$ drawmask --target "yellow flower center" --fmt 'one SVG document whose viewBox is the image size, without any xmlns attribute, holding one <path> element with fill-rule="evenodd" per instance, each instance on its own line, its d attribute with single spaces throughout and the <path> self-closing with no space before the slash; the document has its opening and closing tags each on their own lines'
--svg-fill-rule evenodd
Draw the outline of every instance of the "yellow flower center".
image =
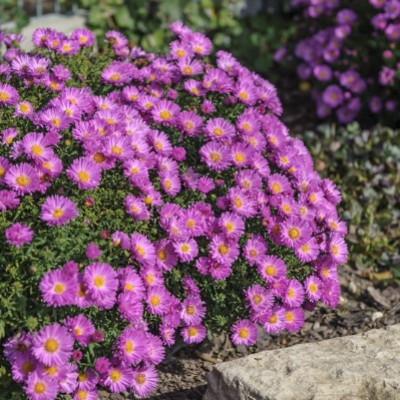
<svg viewBox="0 0 400 400">
<path fill-rule="evenodd" d="M 246 328 L 241 328 L 240 330 L 239 328 L 238 336 L 242 339 L 247 339 L 249 336 L 249 330 Z"/>
<path fill-rule="evenodd" d="M 189 219 L 186 223 L 186 226 L 191 229 L 193 229 L 196 225 L 195 221 L 193 219 Z"/>
<path fill-rule="evenodd" d="M 331 250 L 332 254 L 336 256 L 337 254 L 338 256 L 339 251 L 339 247 L 337 245 L 333 244 L 331 247 Z"/>
<path fill-rule="evenodd" d="M 53 338 L 50 338 L 46 340 L 44 344 L 44 347 L 47 352 L 54 353 L 58 350 L 59 346 L 59 344 L 57 340 Z"/>
<path fill-rule="evenodd" d="M 186 53 L 183 49 L 178 49 L 175 54 L 180 58 L 181 58 L 185 57 Z"/>
<path fill-rule="evenodd" d="M 45 367 L 45 370 L 48 375 L 53 376 L 57 374 L 58 370 L 56 366 L 52 366 L 48 367 Z"/>
<path fill-rule="evenodd" d="M 283 204 L 282 209 L 284 213 L 289 214 L 291 213 L 291 206 L 288 204 Z"/>
<path fill-rule="evenodd" d="M 223 130 L 222 128 L 216 128 L 213 130 L 213 134 L 218 137 L 222 135 L 224 131 Z"/>
<path fill-rule="evenodd" d="M 134 175 L 138 173 L 139 171 L 140 170 L 136 167 L 132 167 L 130 171 L 131 174 Z"/>
<path fill-rule="evenodd" d="M 158 259 L 162 261 L 165 261 L 167 258 L 167 253 L 165 249 L 160 249 L 159 251 L 158 249 L 157 255 Z"/>
<path fill-rule="evenodd" d="M 197 45 L 195 46 L 194 46 L 193 50 L 195 51 L 193 52 L 200 53 L 204 50 L 203 49 L 201 46 Z"/>
<path fill-rule="evenodd" d="M 186 307 L 186 310 L 187 314 L 192 315 L 194 315 L 196 311 L 196 310 L 195 306 L 191 305 L 190 305 Z"/>
<path fill-rule="evenodd" d="M 299 238 L 300 234 L 300 232 L 298 228 L 294 227 L 292 227 L 288 232 L 289 237 L 294 240 Z"/>
<path fill-rule="evenodd" d="M 337 230 L 338 229 L 338 225 L 335 221 L 331 221 L 329 224 L 330 226 L 333 230 Z"/>
<path fill-rule="evenodd" d="M 305 244 L 301 246 L 301 251 L 304 253 L 308 253 L 310 250 L 310 246 L 309 244 Z"/>
<path fill-rule="evenodd" d="M 96 275 L 93 280 L 93 283 L 96 288 L 101 288 L 105 286 L 105 281 L 104 277 L 100 275 Z"/>
<path fill-rule="evenodd" d="M 110 79 L 114 82 L 116 82 L 120 80 L 120 75 L 118 74 L 112 74 L 110 77 Z"/>
<path fill-rule="evenodd" d="M 60 282 L 57 282 L 54 286 L 54 292 L 57 294 L 61 294 L 65 292 L 66 288 L 64 284 Z"/>
<path fill-rule="evenodd" d="M 16 178 L 16 183 L 20 186 L 24 187 L 28 186 L 30 182 L 30 178 L 26 175 L 21 175 Z"/>
<path fill-rule="evenodd" d="M 257 250 L 253 249 L 252 248 L 249 252 L 249 255 L 253 258 L 257 256 L 258 254 Z"/>
<path fill-rule="evenodd" d="M 253 296 L 253 302 L 257 305 L 261 303 L 263 299 L 261 295 L 257 294 Z"/>
<path fill-rule="evenodd" d="M 83 331 L 81 327 L 78 326 L 74 328 L 74 332 L 75 336 L 81 336 L 83 333 Z"/>
<path fill-rule="evenodd" d="M 22 363 L 21 369 L 24 374 L 28 374 L 34 370 L 34 366 L 32 362 L 28 361 L 26 361 Z"/>
<path fill-rule="evenodd" d="M 60 126 L 61 123 L 59 119 L 55 118 L 54 118 L 50 121 L 52 122 L 54 127 L 56 127 Z"/>
<path fill-rule="evenodd" d="M 318 291 L 318 287 L 316 283 L 314 283 L 314 282 L 310 284 L 309 287 L 309 291 L 314 294 Z"/>
<path fill-rule="evenodd" d="M 185 243 L 186 244 L 182 244 L 181 247 L 180 246 L 182 252 L 184 253 L 188 253 L 190 251 L 190 247 L 189 245 Z"/>
<path fill-rule="evenodd" d="M 150 302 L 152 306 L 156 306 L 160 305 L 161 301 L 160 297 L 156 295 L 154 295 L 150 297 Z"/>
<path fill-rule="evenodd" d="M 234 204 L 236 208 L 241 208 L 243 206 L 243 202 L 242 201 L 239 197 L 235 197 L 234 200 Z"/>
<path fill-rule="evenodd" d="M 162 142 L 158 141 L 155 142 L 155 146 L 158 150 L 162 150 L 163 149 L 163 145 Z"/>
<path fill-rule="evenodd" d="M 126 282 L 124 288 L 126 289 L 124 290 L 130 291 L 134 291 L 134 285 L 132 283 Z"/>
<path fill-rule="evenodd" d="M 315 193 L 311 193 L 309 197 L 310 201 L 313 203 L 315 203 L 317 200 L 317 195 Z"/>
<path fill-rule="evenodd" d="M 113 146 L 111 150 L 112 153 L 116 155 L 121 155 L 122 153 L 122 149 L 118 146 Z"/>
<path fill-rule="evenodd" d="M 188 336 L 191 337 L 196 336 L 198 333 L 198 329 L 194 327 L 190 327 L 188 330 Z"/>
<path fill-rule="evenodd" d="M 88 396 L 88 392 L 84 390 L 78 390 L 77 395 L 78 400 L 87 400 Z"/>
<path fill-rule="evenodd" d="M 46 385 L 42 382 L 37 382 L 34 386 L 34 392 L 37 394 L 41 394 L 45 393 L 46 389 Z"/>
<path fill-rule="evenodd" d="M 85 183 L 87 183 L 88 182 L 90 178 L 90 174 L 86 171 L 82 170 L 83 171 L 79 171 L 77 175 L 79 180 Z"/>
<path fill-rule="evenodd" d="M 226 255 L 228 253 L 229 249 L 229 247 L 225 244 L 223 244 L 218 247 L 219 254 L 220 253 L 222 255 Z"/>
<path fill-rule="evenodd" d="M 8 93 L 4 92 L 0 92 L 0 101 L 1 101 L 5 102 L 9 100 L 10 97 L 9 97 Z"/>
<path fill-rule="evenodd" d="M 81 382 L 83 382 L 87 381 L 87 377 L 85 373 L 79 373 L 78 377 L 78 381 Z"/>
<path fill-rule="evenodd" d="M 210 158 L 213 162 L 217 163 L 217 162 L 221 161 L 222 157 L 220 153 L 215 152 L 211 152 L 213 153 L 210 153 Z"/>
<path fill-rule="evenodd" d="M 64 215 L 64 211 L 60 208 L 59 207 L 55 208 L 52 214 L 53 218 L 60 218 Z"/>
<path fill-rule="evenodd" d="M 272 314 L 269 320 L 269 323 L 273 324 L 277 322 L 277 318 L 276 314 Z"/>
<path fill-rule="evenodd" d="M 252 128 L 251 124 L 247 122 L 245 123 L 243 123 L 241 127 L 242 127 L 242 129 L 246 131 L 250 131 Z"/>
<path fill-rule="evenodd" d="M 105 156 L 101 153 L 98 152 L 93 155 L 93 161 L 99 164 L 103 163 L 105 160 Z"/>
<path fill-rule="evenodd" d="M 172 118 L 172 113 L 170 111 L 166 110 L 162 110 L 159 115 L 159 117 L 163 120 L 168 120 Z"/>
<path fill-rule="evenodd" d="M 231 222 L 226 222 L 225 225 L 226 230 L 229 234 L 230 233 L 233 231 L 235 227 L 233 223 Z"/>
<path fill-rule="evenodd" d="M 185 128 L 189 130 L 192 130 L 194 128 L 194 124 L 190 121 L 186 121 L 184 124 Z"/>
<path fill-rule="evenodd" d="M 282 156 L 280 159 L 282 164 L 284 165 L 288 163 L 289 162 L 289 158 L 286 156 Z"/>
<path fill-rule="evenodd" d="M 265 271 L 266 275 L 270 276 L 274 276 L 276 272 L 275 267 L 271 265 L 267 265 L 269 266 L 266 266 Z"/>
<path fill-rule="evenodd" d="M 10 136 L 11 137 L 7 137 L 5 141 L 6 141 L 7 144 L 11 144 L 13 142 L 13 138 Z"/>
<path fill-rule="evenodd" d="M 110 379 L 115 383 L 120 381 L 122 374 L 117 370 L 112 370 L 110 374 Z"/>
<path fill-rule="evenodd" d="M 193 72 L 193 68 L 189 66 L 185 66 L 183 69 L 184 74 L 191 75 Z"/>
<path fill-rule="evenodd" d="M 130 355 L 131 354 L 133 353 L 134 349 L 134 343 L 131 341 L 127 341 L 125 344 L 125 350 L 126 354 Z"/>
<path fill-rule="evenodd" d="M 246 158 L 244 154 L 242 153 L 236 153 L 234 157 L 236 162 L 241 163 L 243 163 L 244 162 Z"/>
<path fill-rule="evenodd" d="M 272 191 L 276 194 L 280 193 L 282 191 L 282 187 L 281 186 L 278 182 L 274 182 L 271 186 Z"/>
<path fill-rule="evenodd" d="M 138 373 L 135 380 L 137 381 L 135 382 L 141 385 L 145 383 L 146 382 L 146 378 L 145 374 L 142 373 Z"/>
<path fill-rule="evenodd" d="M 164 181 L 164 185 L 167 190 L 170 189 L 171 189 L 172 185 L 172 182 L 170 180 L 166 179 Z"/>
<path fill-rule="evenodd" d="M 289 288 L 288 291 L 287 295 L 289 299 L 290 298 L 291 299 L 295 297 L 295 292 L 293 288 Z"/>
<path fill-rule="evenodd" d="M 285 314 L 285 317 L 286 321 L 291 322 L 295 321 L 294 320 L 294 316 L 293 312 L 289 311 L 288 310 Z"/>
<path fill-rule="evenodd" d="M 146 253 L 143 247 L 144 246 L 139 245 L 141 244 L 137 244 L 136 243 L 135 248 L 139 255 L 143 257 Z"/>
<path fill-rule="evenodd" d="M 4 177 L 5 175 L 5 169 L 4 167 L 0 165 L 0 178 Z"/>
<path fill-rule="evenodd" d="M 37 156 L 41 156 L 43 153 L 43 149 L 40 145 L 36 144 L 34 144 L 31 146 L 31 150 L 32 154 L 36 155 Z"/>
</svg>

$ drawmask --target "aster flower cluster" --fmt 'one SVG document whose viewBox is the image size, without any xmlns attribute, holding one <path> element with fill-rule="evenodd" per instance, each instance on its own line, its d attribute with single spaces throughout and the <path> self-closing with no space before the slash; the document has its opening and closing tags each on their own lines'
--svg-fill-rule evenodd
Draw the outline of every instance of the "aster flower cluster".
<svg viewBox="0 0 400 400">
<path fill-rule="evenodd" d="M 165 347 L 172 346 L 179 335 L 186 344 L 200 343 L 216 320 L 222 320 L 235 344 L 254 345 L 259 325 L 270 333 L 301 330 L 305 310 L 311 310 L 320 301 L 334 308 L 340 300 L 337 267 L 346 261 L 345 227 L 335 208 L 342 198 L 332 181 L 318 177 L 309 154 L 301 140 L 292 138 L 279 118 L 282 108 L 274 86 L 242 66 L 229 52 L 217 51 L 214 66 L 210 39 L 177 22 L 170 27 L 176 37 L 166 55 L 149 54 L 129 44 L 123 35 L 111 30 L 106 36 L 106 49 L 100 53 L 92 51 L 93 33 L 79 29 L 68 37 L 50 29 L 37 29 L 33 35 L 34 53 L 23 53 L 18 47 L 8 46 L 1 68 L 0 111 L 13 119 L 4 127 L 0 168 L 0 207 L 8 222 L 4 229 L 7 244 L 22 249 L 36 246 L 43 239 L 34 231 L 80 235 L 88 225 L 98 230 L 83 250 L 76 248 L 76 259 L 66 259 L 62 267 L 54 265 L 40 276 L 38 297 L 54 314 L 64 310 L 68 316 L 33 333 L 22 333 L 8 340 L 4 352 L 12 367 L 13 380 L 22 383 L 30 400 L 54 400 L 59 393 L 70 393 L 74 399 L 96 399 L 98 386 L 115 393 L 130 390 L 140 398 L 150 393 L 157 385 L 156 367 L 165 357 Z M 107 222 L 95 218 L 114 203 L 112 229 Z M 98 316 L 116 327 L 104 335 L 95 326 Z M 102 69 L 93 72 L 85 63 L 91 56 Z M 213 315 L 218 307 L 224 307 L 225 315 Z M 224 287 L 230 288 L 228 293 L 217 293 Z M 28 204 L 33 213 L 23 212 Z M 93 345 L 98 351 L 93 359 Z"/>
<path fill-rule="evenodd" d="M 371 113 L 389 120 L 396 120 L 396 113 L 398 106 L 396 98 L 400 64 L 398 62 L 397 43 L 400 39 L 400 0 L 373 0 L 358 2 L 347 2 L 340 0 L 325 0 L 321 1 L 305 0 L 292 0 L 293 5 L 303 10 L 303 16 L 300 21 L 305 37 L 294 39 L 298 41 L 289 52 L 297 66 L 297 74 L 305 87 L 311 83 L 313 97 L 316 104 L 316 112 L 319 118 L 326 118 L 333 115 L 341 123 L 348 123 L 354 120 L 360 112 Z M 285 58 L 285 49 L 281 48 L 276 55 L 278 62 Z"/>
</svg>

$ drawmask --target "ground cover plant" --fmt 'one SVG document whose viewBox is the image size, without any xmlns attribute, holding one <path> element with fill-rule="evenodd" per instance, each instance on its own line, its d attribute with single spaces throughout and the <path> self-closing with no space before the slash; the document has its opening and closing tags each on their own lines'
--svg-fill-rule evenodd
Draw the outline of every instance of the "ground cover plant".
<svg viewBox="0 0 400 400">
<path fill-rule="evenodd" d="M 94 50 L 94 33 L 85 29 L 76 30 L 68 37 L 50 29 L 37 29 L 32 37 L 36 49 L 27 55 L 18 48 L 19 36 L 2 35 L 6 48 L 0 68 L 0 129 L 1 133 L 0 186 L 1 281 L 0 285 L 1 337 L 5 341 L 1 375 L 4 394 L 18 400 L 22 395 L 9 384 L 13 379 L 31 400 L 48 400 L 57 398 L 96 399 L 99 387 L 112 392 L 132 391 L 136 397 L 145 397 L 157 386 L 157 366 L 164 358 L 167 347 L 182 339 L 187 345 L 201 342 L 209 332 L 229 331 L 234 344 L 254 345 L 259 325 L 271 334 L 300 330 L 304 322 L 304 310 L 312 310 L 319 301 L 335 308 L 340 297 L 336 268 L 347 260 L 346 227 L 336 212 L 341 196 L 334 183 L 314 172 L 312 158 L 301 140 L 291 137 L 279 118 L 282 108 L 274 85 L 244 67 L 230 54 L 222 50 L 213 55 L 211 41 L 201 33 L 196 33 L 178 22 L 171 25 L 175 38 L 167 55 L 150 54 L 132 45 L 118 31 L 107 32 L 105 46 Z"/>
<path fill-rule="evenodd" d="M 311 89 L 311 93 L 316 105 L 316 113 L 321 119 L 332 118 L 344 124 L 354 121 L 358 117 L 370 124 L 378 120 L 392 125 L 398 122 L 397 110 L 399 105 L 397 98 L 399 83 L 399 57 L 398 42 L 400 38 L 400 0 L 380 0 L 358 1 L 334 0 L 317 1 L 307 0 L 292 0 L 293 6 L 298 8 L 300 14 L 297 31 L 286 48 L 281 48 L 276 54 L 276 61 L 286 60 L 291 67 L 296 68 L 303 89 Z"/>
</svg>

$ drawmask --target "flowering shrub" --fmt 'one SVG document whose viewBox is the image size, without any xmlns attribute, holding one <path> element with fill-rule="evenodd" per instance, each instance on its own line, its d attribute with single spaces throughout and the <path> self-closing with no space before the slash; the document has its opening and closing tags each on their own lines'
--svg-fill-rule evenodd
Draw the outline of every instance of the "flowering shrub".
<svg viewBox="0 0 400 400">
<path fill-rule="evenodd" d="M 397 43 L 400 39 L 400 0 L 377 0 L 361 1 L 327 0 L 323 1 L 303 0 L 292 0 L 292 5 L 301 7 L 303 11 L 299 32 L 305 32 L 304 36 L 296 42 L 294 47 L 289 52 L 297 66 L 297 75 L 303 81 L 302 85 L 311 84 L 312 94 L 316 104 L 316 112 L 319 118 L 326 118 L 332 115 L 341 123 L 348 123 L 356 119 L 361 110 L 366 115 L 375 114 L 375 119 L 385 119 L 392 123 L 398 119 L 396 113 L 398 106 L 397 97 L 399 70 Z M 285 50 L 281 48 L 275 56 L 280 61 L 285 55 Z"/>
<path fill-rule="evenodd" d="M 305 310 L 310 310 L 320 301 L 332 307 L 338 304 L 339 290 L 336 267 L 346 261 L 345 226 L 335 210 L 341 196 L 333 183 L 315 174 L 311 157 L 301 141 L 290 136 L 278 117 L 283 110 L 273 85 L 241 66 L 231 54 L 219 50 L 214 67 L 211 41 L 177 22 L 171 28 L 176 36 L 167 55 L 157 56 L 129 46 L 124 36 L 114 31 L 107 32 L 105 48 L 93 51 L 94 37 L 90 30 L 77 30 L 68 37 L 49 29 L 37 29 L 33 36 L 35 51 L 27 55 L 18 48 L 18 37 L 3 37 L 7 47 L 1 67 L 0 102 L 2 141 L 0 163 L 2 252 L 0 259 L 5 280 L 0 289 L 3 333 L 9 337 L 3 352 L 11 367 L 12 380 L 18 382 L 31 400 L 53 399 L 64 392 L 75 399 L 96 399 L 99 386 L 111 392 L 131 391 L 138 397 L 146 397 L 157 385 L 156 366 L 164 359 L 166 349 L 180 336 L 186 344 L 202 342 L 208 329 L 216 331 L 230 329 L 234 344 L 253 345 L 257 338 L 257 324 L 270 333 L 301 330 Z"/>
</svg>

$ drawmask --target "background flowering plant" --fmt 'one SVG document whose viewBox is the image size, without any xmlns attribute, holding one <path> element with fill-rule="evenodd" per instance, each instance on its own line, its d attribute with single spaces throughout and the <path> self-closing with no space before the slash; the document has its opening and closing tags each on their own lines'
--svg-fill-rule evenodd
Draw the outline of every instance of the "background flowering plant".
<svg viewBox="0 0 400 400">
<path fill-rule="evenodd" d="M 283 111 L 274 86 L 242 66 L 229 52 L 217 51 L 214 66 L 210 39 L 177 22 L 170 26 L 176 38 L 162 57 L 131 46 L 123 35 L 112 30 L 106 34 L 106 46 L 95 52 L 93 32 L 85 29 L 75 30 L 70 37 L 49 29 L 37 29 L 33 36 L 35 50 L 28 54 L 18 49 L 19 36 L 1 36 L 7 47 L 0 69 L 0 125 L 2 140 L 0 163 L 1 252 L 0 259 L 3 277 L 0 289 L 2 336 L 8 337 L 3 350 L 13 380 L 19 383 L 30 400 L 49 400 L 66 393 L 74 399 L 96 399 L 100 386 L 112 392 L 130 391 L 143 398 L 157 386 L 156 367 L 165 357 L 165 347 L 172 346 L 179 337 L 187 344 L 202 342 L 208 330 L 230 330 L 234 344 L 254 345 L 260 326 L 270 333 L 301 330 L 305 310 L 311 310 L 320 301 L 334 308 L 339 301 L 338 266 L 346 261 L 345 224 L 339 219 L 336 208 L 341 198 L 336 186 L 313 171 L 313 161 L 301 140 L 292 138 L 278 117 Z M 4 382 L 11 377 L 3 367 Z"/>
<path fill-rule="evenodd" d="M 362 111 L 367 120 L 384 120 L 392 124 L 398 120 L 396 112 L 398 105 L 396 98 L 398 88 L 399 66 L 398 61 L 399 57 L 397 43 L 400 39 L 400 0 L 380 0 L 358 1 L 332 0 L 319 1 L 307 0 L 292 0 L 293 6 L 300 7 L 303 16 L 299 18 L 299 28 L 288 47 L 288 58 L 283 47 L 276 54 L 276 60 L 281 61 L 284 57 L 291 64 L 296 64 L 298 77 L 303 81 L 302 87 L 307 89 L 310 84 L 316 105 L 316 113 L 321 119 L 333 116 L 341 123 L 348 123 L 354 120 Z"/>
</svg>

